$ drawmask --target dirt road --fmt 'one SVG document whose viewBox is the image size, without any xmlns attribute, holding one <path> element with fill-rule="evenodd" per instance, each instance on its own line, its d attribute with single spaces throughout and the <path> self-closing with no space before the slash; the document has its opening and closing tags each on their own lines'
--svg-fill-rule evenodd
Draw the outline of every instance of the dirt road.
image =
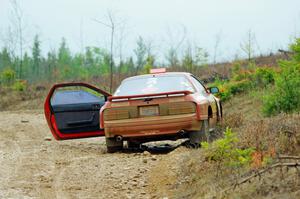
<svg viewBox="0 0 300 199">
<path fill-rule="evenodd" d="M 0 112 L 0 198 L 161 198 L 168 197 L 169 193 L 156 187 L 163 185 L 169 186 L 173 184 L 172 180 L 176 179 L 176 169 L 179 156 L 189 153 L 188 149 L 181 147 L 167 154 L 152 154 L 148 152 L 127 152 L 112 154 L 107 154 L 104 139 L 97 138 L 67 141 L 57 141 L 53 139 L 44 119 L 43 110 L 35 110 L 33 111 L 18 111 Z M 163 178 L 163 172 L 171 172 L 174 177 L 167 180 L 158 178 Z"/>
</svg>

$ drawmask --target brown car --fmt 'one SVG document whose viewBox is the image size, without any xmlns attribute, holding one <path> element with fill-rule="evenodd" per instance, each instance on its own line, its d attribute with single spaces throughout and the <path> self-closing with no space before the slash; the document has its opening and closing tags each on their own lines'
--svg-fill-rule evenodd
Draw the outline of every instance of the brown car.
<svg viewBox="0 0 300 199">
<path fill-rule="evenodd" d="M 210 132 L 213 131 L 217 123 L 222 117 L 222 109 L 220 100 L 212 94 L 219 92 L 217 87 L 206 88 L 196 77 L 189 73 L 175 72 L 164 72 L 156 69 L 155 73 L 131 77 L 123 80 L 113 96 L 93 86 L 83 83 L 58 84 L 53 86 L 45 102 L 45 114 L 50 128 L 55 138 L 59 140 L 91 137 L 96 136 L 105 136 L 108 152 L 113 152 L 123 149 L 123 141 L 127 141 L 129 147 L 138 147 L 142 143 L 150 141 L 163 140 L 175 140 L 181 138 L 189 138 L 189 145 L 193 147 L 198 147 L 201 141 L 206 141 L 210 139 Z"/>
</svg>

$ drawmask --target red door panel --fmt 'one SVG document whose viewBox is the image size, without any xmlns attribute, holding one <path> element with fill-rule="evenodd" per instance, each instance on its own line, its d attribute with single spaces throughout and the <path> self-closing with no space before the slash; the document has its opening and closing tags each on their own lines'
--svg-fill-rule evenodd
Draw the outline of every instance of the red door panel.
<svg viewBox="0 0 300 199">
<path fill-rule="evenodd" d="M 44 107 L 45 116 L 49 127 L 55 139 L 60 140 L 94 137 L 97 136 L 104 136 L 104 130 L 100 128 L 100 117 L 99 113 L 101 108 L 104 104 L 110 94 L 91 85 L 84 83 L 64 83 L 62 84 L 55 84 L 50 90 L 45 102 Z"/>
</svg>

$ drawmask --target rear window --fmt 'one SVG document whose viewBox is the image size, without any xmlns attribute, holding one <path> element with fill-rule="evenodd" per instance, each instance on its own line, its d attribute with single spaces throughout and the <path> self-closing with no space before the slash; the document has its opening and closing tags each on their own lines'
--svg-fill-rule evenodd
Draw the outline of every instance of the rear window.
<svg viewBox="0 0 300 199">
<path fill-rule="evenodd" d="M 152 76 L 143 77 L 135 79 L 129 79 L 122 82 L 122 83 L 116 91 L 114 95 L 115 96 L 139 95 L 146 94 L 160 93 L 164 92 L 185 91 L 187 90 L 193 92 L 194 92 L 193 86 L 191 84 L 185 76 L 181 76 L 177 75 L 178 76 L 160 76 L 150 77 Z"/>
</svg>

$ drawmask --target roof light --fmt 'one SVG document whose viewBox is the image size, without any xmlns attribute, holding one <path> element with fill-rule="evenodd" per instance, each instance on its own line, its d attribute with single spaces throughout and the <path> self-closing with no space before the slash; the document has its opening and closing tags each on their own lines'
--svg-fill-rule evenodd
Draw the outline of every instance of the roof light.
<svg viewBox="0 0 300 199">
<path fill-rule="evenodd" d="M 166 68 L 157 68 L 153 69 L 150 69 L 150 74 L 164 73 L 166 72 Z"/>
</svg>

